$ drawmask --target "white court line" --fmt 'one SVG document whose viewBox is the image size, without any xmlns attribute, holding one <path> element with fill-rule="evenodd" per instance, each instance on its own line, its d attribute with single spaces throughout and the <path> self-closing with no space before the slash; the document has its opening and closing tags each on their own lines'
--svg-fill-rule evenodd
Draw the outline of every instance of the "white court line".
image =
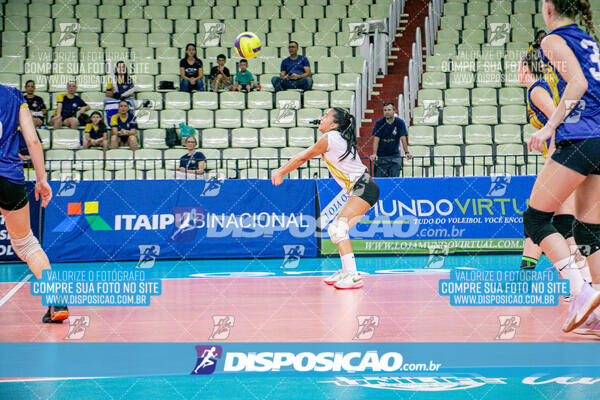
<svg viewBox="0 0 600 400">
<path fill-rule="evenodd" d="M 0 301 L 0 307 L 2 307 L 19 289 L 33 276 L 32 274 L 28 274 L 25 278 L 9 291 Z"/>
</svg>

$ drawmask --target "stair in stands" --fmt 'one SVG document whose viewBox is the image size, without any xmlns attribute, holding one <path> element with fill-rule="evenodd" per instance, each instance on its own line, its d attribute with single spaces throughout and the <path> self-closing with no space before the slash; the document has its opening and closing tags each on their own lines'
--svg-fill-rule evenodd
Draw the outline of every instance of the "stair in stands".
<svg viewBox="0 0 600 400">
<path fill-rule="evenodd" d="M 402 35 L 396 37 L 393 43 L 392 57 L 388 58 L 388 74 L 384 76 L 379 76 L 376 80 L 376 86 L 373 90 L 379 94 L 373 96 L 367 103 L 367 110 L 372 110 L 372 113 L 365 114 L 365 119 L 370 119 L 372 122 L 362 122 L 358 144 L 359 153 L 362 158 L 371 154 L 371 135 L 375 121 L 383 116 L 382 108 L 384 103 L 391 102 L 397 106 L 398 95 L 404 91 L 403 85 L 404 77 L 408 75 L 408 64 L 411 57 L 412 45 L 416 38 L 416 31 L 417 27 L 421 27 L 422 41 L 424 45 L 423 27 L 428 11 L 429 0 L 414 0 L 406 3 L 404 13 L 408 15 L 408 24 L 402 25 L 405 30 L 401 31 Z M 405 121 L 408 127 L 410 121 Z"/>
</svg>

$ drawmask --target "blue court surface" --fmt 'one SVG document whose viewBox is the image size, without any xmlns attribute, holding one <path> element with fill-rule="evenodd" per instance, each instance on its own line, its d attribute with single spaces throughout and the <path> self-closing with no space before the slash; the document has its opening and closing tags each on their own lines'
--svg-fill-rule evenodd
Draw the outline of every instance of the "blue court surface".
<svg viewBox="0 0 600 400">
<path fill-rule="evenodd" d="M 581 343 L 364 343 L 247 343 L 213 342 L 227 351 L 258 352 L 262 351 L 319 352 L 329 351 L 400 352 L 406 360 L 422 361 L 437 360 L 444 366 L 437 372 L 360 372 L 334 371 L 305 373 L 286 370 L 265 373 L 244 371 L 233 373 L 223 371 L 223 359 L 219 360 L 215 371 L 204 375 L 191 375 L 195 361 L 194 345 L 206 345 L 206 341 L 194 343 L 24 343 L 4 338 L 0 344 L 3 355 L 0 369 L 2 376 L 22 377 L 0 381 L 0 399 L 294 399 L 538 399 L 587 400 L 600 399 L 600 345 L 596 339 Z M 254 260 L 201 260 L 157 261 L 145 270 L 149 279 L 182 280 L 265 278 L 265 283 L 272 277 L 322 276 L 339 269 L 339 257 L 328 258 L 300 259 L 296 264 L 280 259 Z M 422 276 L 447 273 L 454 268 L 489 269 L 518 269 L 520 255 L 480 255 L 476 256 L 450 256 L 433 258 L 429 256 L 389 257 L 358 257 L 357 262 L 360 271 L 373 276 Z M 0 269 L 0 281 L 11 287 L 28 276 L 30 272 L 24 265 L 2 265 Z M 131 270 L 138 262 L 114 262 L 110 263 L 77 263 L 52 265 L 56 269 L 86 268 Z M 94 378 L 43 378 L 47 376 L 74 376 L 82 370 Z M 18 362 L 19 354 L 36 361 L 28 366 Z M 544 269 L 550 265 L 544 257 L 537 268 Z M 113 358 L 103 355 L 112 346 Z M 14 370 L 23 371 L 16 376 Z"/>
</svg>

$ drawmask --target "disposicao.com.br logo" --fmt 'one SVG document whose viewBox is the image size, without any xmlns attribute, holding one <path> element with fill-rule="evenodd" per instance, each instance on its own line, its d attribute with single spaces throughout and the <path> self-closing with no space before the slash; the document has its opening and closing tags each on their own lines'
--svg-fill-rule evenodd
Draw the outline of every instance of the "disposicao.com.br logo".
<svg viewBox="0 0 600 400">
<path fill-rule="evenodd" d="M 83 217 L 87 222 L 93 231 L 102 231 L 113 230 L 110 226 L 99 214 L 99 201 L 90 201 L 88 202 L 69 202 L 67 206 L 67 217 L 53 229 L 53 232 L 72 232 Z"/>
</svg>

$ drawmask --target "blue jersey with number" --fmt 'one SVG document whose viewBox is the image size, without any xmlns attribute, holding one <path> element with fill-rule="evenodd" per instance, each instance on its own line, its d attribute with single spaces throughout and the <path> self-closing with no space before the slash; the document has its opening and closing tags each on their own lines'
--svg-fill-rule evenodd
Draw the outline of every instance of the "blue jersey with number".
<svg viewBox="0 0 600 400">
<path fill-rule="evenodd" d="M 23 95 L 20 91 L 15 88 L 6 86 L 0 84 L 0 176 L 11 182 L 19 184 L 24 184 L 23 164 L 18 154 L 19 153 L 21 132 L 18 130 L 19 126 L 19 112 L 22 107 L 28 107 Z"/>
<path fill-rule="evenodd" d="M 575 24 L 569 24 L 552 30 L 548 35 L 558 35 L 565 41 L 576 57 L 588 83 L 588 89 L 576 105 L 567 104 L 567 108 L 574 108 L 557 130 L 555 139 L 557 143 L 564 140 L 600 137 L 600 48 L 597 42 Z M 543 53 L 542 47 L 540 49 L 541 59 L 556 73 L 557 81 L 557 87 L 561 97 L 567 82 L 561 77 L 561 67 L 554 66 Z"/>
</svg>

